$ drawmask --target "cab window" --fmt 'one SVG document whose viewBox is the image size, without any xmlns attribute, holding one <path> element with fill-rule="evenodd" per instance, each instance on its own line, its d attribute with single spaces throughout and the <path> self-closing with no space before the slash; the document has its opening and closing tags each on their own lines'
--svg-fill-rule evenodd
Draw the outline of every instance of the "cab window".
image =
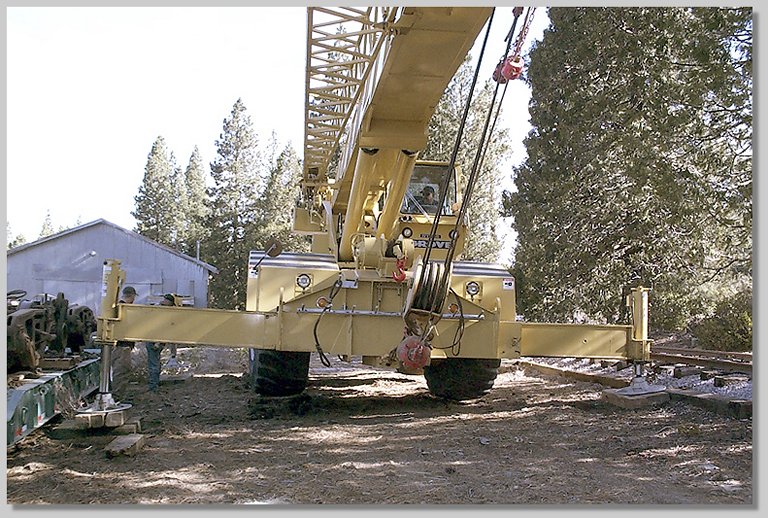
<svg viewBox="0 0 768 518">
<path fill-rule="evenodd" d="M 444 184 L 445 175 L 448 174 L 448 166 L 443 164 L 416 164 L 400 211 L 405 214 L 417 214 L 432 215 L 438 213 L 438 204 L 442 194 L 440 190 Z M 448 186 L 448 193 L 441 214 L 446 215 L 452 215 L 451 207 L 456 201 L 455 175 L 451 174 Z"/>
</svg>

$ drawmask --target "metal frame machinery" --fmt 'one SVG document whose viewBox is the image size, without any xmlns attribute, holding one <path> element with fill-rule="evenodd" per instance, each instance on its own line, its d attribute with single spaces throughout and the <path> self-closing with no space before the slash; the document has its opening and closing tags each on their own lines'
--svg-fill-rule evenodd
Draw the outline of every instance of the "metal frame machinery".
<svg viewBox="0 0 768 518">
<path fill-rule="evenodd" d="M 546 356 L 628 359 L 640 363 L 650 360 L 650 342 L 647 336 L 648 289 L 637 286 L 627 301 L 633 317 L 629 325 L 581 325 L 519 322 L 515 313 L 515 280 L 504 266 L 460 260 L 465 230 L 459 210 L 463 201 L 452 164 L 418 161 L 418 153 L 426 146 L 429 121 L 444 90 L 492 14 L 492 7 L 373 7 L 365 9 L 309 7 L 308 20 L 304 169 L 301 200 L 294 211 L 294 231 L 312 236 L 311 254 L 253 251 L 249 256 L 246 311 L 237 311 L 119 304 L 117 296 L 125 275 L 117 258 L 105 264 L 103 308 L 98 323 L 98 338 L 105 346 L 120 340 L 250 348 L 250 375 L 257 391 L 273 396 L 300 392 L 306 385 L 309 353 L 360 358 L 366 363 L 425 375 L 430 391 L 442 397 L 463 399 L 480 396 L 492 386 L 501 357 Z M 443 207 L 410 209 L 416 190 L 427 185 L 441 190 Z"/>
</svg>

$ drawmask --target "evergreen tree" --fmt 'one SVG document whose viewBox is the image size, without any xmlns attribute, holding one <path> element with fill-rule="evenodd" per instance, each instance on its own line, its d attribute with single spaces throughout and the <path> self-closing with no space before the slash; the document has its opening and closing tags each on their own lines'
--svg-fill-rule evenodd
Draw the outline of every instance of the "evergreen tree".
<svg viewBox="0 0 768 518">
<path fill-rule="evenodd" d="M 198 242 L 203 243 L 208 239 L 209 232 L 206 226 L 209 210 L 206 199 L 205 169 L 197 146 L 195 146 L 184 174 L 186 194 L 186 200 L 185 243 L 182 251 L 191 256 L 196 257 Z"/>
<path fill-rule="evenodd" d="M 159 136 L 153 144 L 148 157 L 142 184 L 139 188 L 139 192 L 135 199 L 135 209 L 131 214 L 137 221 L 136 232 L 160 243 L 170 246 L 175 246 L 178 232 L 178 223 L 177 190 L 174 182 L 175 168 L 173 154 L 169 154 L 163 137 Z"/>
<path fill-rule="evenodd" d="M 464 259 L 490 262 L 498 260 L 501 244 L 496 234 L 501 208 L 501 191 L 499 187 L 505 157 L 509 149 L 509 138 L 507 129 L 492 128 L 493 118 L 487 131 L 490 136 L 467 210 L 468 222 L 468 231 L 462 256 Z M 470 65 L 469 55 L 449 84 L 438 105 L 429 125 L 429 140 L 427 146 L 420 154 L 420 158 L 428 160 L 450 161 L 468 96 L 474 71 Z M 496 84 L 489 80 L 483 85 L 476 86 L 457 157 L 456 162 L 462 173 L 463 183 L 467 180 L 472 169 Z M 497 106 L 501 96 L 500 89 L 496 99 Z"/>
<path fill-rule="evenodd" d="M 8 221 L 7 226 L 7 247 L 9 250 L 13 248 L 21 245 L 27 243 L 26 239 L 23 234 L 19 234 L 15 236 L 13 236 L 11 229 L 10 223 Z"/>
<path fill-rule="evenodd" d="M 55 233 L 52 222 L 51 218 L 50 211 L 47 211 L 39 236 L 39 238 L 43 238 Z"/>
<path fill-rule="evenodd" d="M 689 315 L 706 310 L 707 290 L 751 278 L 751 91 L 751 9 L 691 8 L 549 8 L 551 25 L 531 54 L 528 78 L 532 87 L 531 118 L 534 128 L 526 140 L 528 159 L 515 171 L 516 192 L 507 198 L 519 237 L 516 251 L 519 303 L 526 317 L 541 320 L 566 320 L 581 312 L 598 321 L 615 322 L 621 317 L 622 287 L 635 281 L 654 288 L 652 296 L 654 326 L 666 328 L 682 327 Z"/>
<path fill-rule="evenodd" d="M 226 309 L 244 309 L 249 253 L 255 246 L 254 239 L 246 233 L 258 219 L 258 195 L 260 191 L 258 141 L 252 127 L 251 120 L 241 99 L 237 99 L 229 117 L 224 120 L 222 133 L 216 142 L 217 156 L 211 166 L 213 185 L 209 190 L 209 227 L 211 234 L 204 247 L 204 258 L 219 269 L 219 274 L 212 279 L 210 286 L 211 306 Z"/>
<path fill-rule="evenodd" d="M 189 226 L 188 217 L 189 207 L 188 190 L 186 184 L 186 174 L 176 164 L 175 156 L 171 152 L 171 163 L 174 165 L 172 178 L 171 178 L 175 200 L 173 215 L 174 215 L 173 229 L 174 229 L 172 241 L 176 249 L 182 252 L 187 249 L 188 243 L 188 232 Z"/>
<path fill-rule="evenodd" d="M 289 143 L 283 150 L 269 165 L 265 188 L 259 204 L 259 219 L 254 228 L 252 234 L 257 244 L 257 248 L 263 250 L 267 239 L 276 238 L 282 245 L 284 250 L 295 252 L 309 252 L 309 242 L 306 236 L 293 233 L 293 211 L 300 194 L 300 182 L 302 178 L 302 171 L 297 153 Z M 267 150 L 267 157 L 275 151 L 274 145 L 270 145 Z M 273 137 L 272 144 L 276 143 Z"/>
</svg>

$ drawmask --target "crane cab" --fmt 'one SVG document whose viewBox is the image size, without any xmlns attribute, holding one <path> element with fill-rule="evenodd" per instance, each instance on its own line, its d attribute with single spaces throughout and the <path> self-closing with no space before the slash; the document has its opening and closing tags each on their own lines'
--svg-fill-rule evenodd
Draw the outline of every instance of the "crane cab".
<svg viewBox="0 0 768 518">
<path fill-rule="evenodd" d="M 457 226 L 461 201 L 458 187 L 460 170 L 456 168 L 449 170 L 450 163 L 422 161 L 415 164 L 401 207 L 395 233 L 403 238 L 412 240 L 416 257 L 422 255 L 429 244 L 430 236 L 435 218 L 438 214 L 440 218 L 433 240 L 431 258 L 444 259 L 451 242 L 455 230 L 456 248 L 455 257 L 460 256 L 464 243 L 466 228 L 465 222 L 461 222 Z M 448 189 L 444 197 L 442 189 Z M 439 202 L 444 198 L 441 206 Z"/>
</svg>

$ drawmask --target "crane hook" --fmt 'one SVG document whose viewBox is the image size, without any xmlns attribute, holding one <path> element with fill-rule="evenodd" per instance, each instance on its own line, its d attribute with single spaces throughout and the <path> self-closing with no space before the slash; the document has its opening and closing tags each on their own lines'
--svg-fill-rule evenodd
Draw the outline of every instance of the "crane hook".
<svg viewBox="0 0 768 518">
<path fill-rule="evenodd" d="M 396 260 L 395 270 L 392 275 L 393 279 L 398 282 L 402 282 L 405 280 L 406 276 L 405 270 L 406 256 L 404 255 Z"/>
</svg>

